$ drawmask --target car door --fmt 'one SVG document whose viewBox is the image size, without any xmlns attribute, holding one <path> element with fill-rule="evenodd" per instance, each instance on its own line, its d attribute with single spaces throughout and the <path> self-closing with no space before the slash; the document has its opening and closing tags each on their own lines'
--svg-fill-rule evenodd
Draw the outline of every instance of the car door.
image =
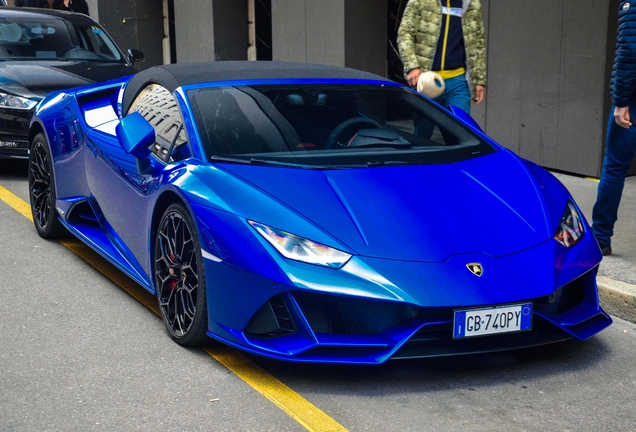
<svg viewBox="0 0 636 432">
<path fill-rule="evenodd" d="M 177 101 L 168 90 L 158 84 L 152 84 L 142 90 L 131 106 L 129 112 L 139 112 L 155 129 L 156 141 L 150 146 L 152 170 L 143 165 L 149 161 L 140 161 L 132 155 L 124 152 L 116 137 L 114 125 L 89 132 L 87 139 L 87 146 L 90 151 L 85 152 L 85 162 L 88 186 L 92 194 L 93 205 L 96 209 L 103 225 L 114 244 L 143 278 L 150 283 L 149 245 L 148 240 L 152 214 L 153 194 L 157 191 L 162 180 L 165 166 L 189 154 L 186 135 L 183 126 L 183 119 Z"/>
</svg>

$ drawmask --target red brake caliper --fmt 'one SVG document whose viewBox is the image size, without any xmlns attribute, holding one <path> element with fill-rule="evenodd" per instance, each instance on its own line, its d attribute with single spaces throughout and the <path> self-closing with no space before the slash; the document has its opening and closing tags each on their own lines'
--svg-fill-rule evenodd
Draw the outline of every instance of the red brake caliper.
<svg viewBox="0 0 636 432">
<path fill-rule="evenodd" d="M 177 284 L 177 280 L 171 280 L 170 283 L 170 290 L 173 292 Z M 169 269 L 168 271 L 171 276 L 174 276 L 174 269 L 170 268 Z M 174 262 L 174 257 L 172 253 L 169 253 L 170 260 L 173 262 Z"/>
</svg>

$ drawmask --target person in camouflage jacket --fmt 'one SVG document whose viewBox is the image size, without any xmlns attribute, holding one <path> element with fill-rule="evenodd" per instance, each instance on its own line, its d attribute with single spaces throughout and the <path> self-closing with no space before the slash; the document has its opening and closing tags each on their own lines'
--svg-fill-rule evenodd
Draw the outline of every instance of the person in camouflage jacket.
<svg viewBox="0 0 636 432">
<path fill-rule="evenodd" d="M 445 106 L 453 104 L 469 112 L 471 98 L 475 105 L 484 101 L 486 82 L 485 38 L 480 0 L 408 0 L 398 31 L 398 48 L 404 68 L 404 73 L 409 85 L 415 88 L 420 74 L 424 71 L 433 70 L 441 74 L 446 81 L 446 89 L 444 94 L 435 100 Z M 464 94 L 458 99 L 447 93 L 452 92 L 457 93 L 458 89 Z"/>
</svg>

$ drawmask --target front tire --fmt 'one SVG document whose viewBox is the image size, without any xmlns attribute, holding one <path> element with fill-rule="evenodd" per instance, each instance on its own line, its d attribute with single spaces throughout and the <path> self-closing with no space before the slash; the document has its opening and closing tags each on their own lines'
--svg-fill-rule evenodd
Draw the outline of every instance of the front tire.
<svg viewBox="0 0 636 432">
<path fill-rule="evenodd" d="M 38 133 L 32 142 L 29 157 L 29 166 L 28 179 L 30 200 L 33 219 L 36 230 L 41 237 L 47 239 L 53 239 L 61 237 L 65 232 L 65 228 L 59 220 L 57 212 L 55 208 L 56 198 L 56 194 L 54 174 L 51 154 L 47 140 L 43 133 Z"/>
<path fill-rule="evenodd" d="M 186 208 L 179 202 L 168 207 L 161 218 L 154 241 L 154 282 L 159 306 L 164 323 L 172 339 L 181 345 L 192 346 L 201 344 L 206 339 L 207 321 L 206 288 L 201 248 L 192 218 Z"/>
</svg>

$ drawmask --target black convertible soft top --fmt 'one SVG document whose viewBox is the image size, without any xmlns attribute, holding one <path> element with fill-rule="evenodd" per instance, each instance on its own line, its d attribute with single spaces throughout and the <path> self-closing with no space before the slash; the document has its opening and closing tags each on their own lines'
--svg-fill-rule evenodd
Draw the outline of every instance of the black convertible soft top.
<svg viewBox="0 0 636 432">
<path fill-rule="evenodd" d="M 152 67 L 138 73 L 132 77 L 125 89 L 123 100 L 123 113 L 127 113 L 130 106 L 141 90 L 151 83 L 160 84 L 171 92 L 181 86 L 198 83 L 229 81 L 244 81 L 266 79 L 280 79 L 307 78 L 326 79 L 331 78 L 391 81 L 378 75 L 349 68 L 327 65 L 303 63 L 263 61 L 211 61 L 213 62 L 173 64 Z"/>
</svg>

